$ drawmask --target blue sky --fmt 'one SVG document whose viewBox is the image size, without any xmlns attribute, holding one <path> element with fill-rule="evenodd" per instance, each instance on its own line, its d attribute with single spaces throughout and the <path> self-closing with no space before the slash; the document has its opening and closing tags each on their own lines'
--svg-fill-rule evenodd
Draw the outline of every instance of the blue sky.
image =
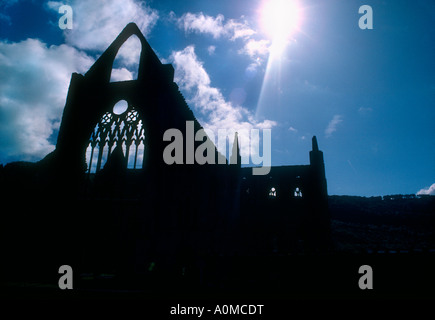
<svg viewBox="0 0 435 320">
<path fill-rule="evenodd" d="M 358 1 L 354 0 L 296 1 L 297 21 L 286 34 L 286 46 L 280 50 L 276 50 L 276 30 L 271 32 L 264 14 L 266 0 L 177 1 L 173 0 L 145 1 L 66 1 L 7 0 L 0 3 L 0 163 L 22 160 L 37 161 L 54 149 L 61 116 L 72 71 L 84 74 L 128 22 L 135 21 L 161 60 L 173 64 L 176 71 L 175 79 L 192 110 L 203 125 L 212 128 L 272 128 L 272 165 L 308 164 L 312 135 L 317 135 L 320 149 L 324 151 L 329 194 L 344 194 L 365 196 L 421 192 L 435 194 L 435 29 L 435 3 L 428 1 Z M 134 40 L 128 41 L 119 54 L 112 73 L 113 80 L 134 79 L 137 68 L 138 45 Z M 70 5 L 73 10 L 73 30 L 61 30 L 58 26 L 60 4 Z M 358 26 L 361 5 L 370 5 L 373 10 L 373 30 L 361 30 Z"/>
</svg>

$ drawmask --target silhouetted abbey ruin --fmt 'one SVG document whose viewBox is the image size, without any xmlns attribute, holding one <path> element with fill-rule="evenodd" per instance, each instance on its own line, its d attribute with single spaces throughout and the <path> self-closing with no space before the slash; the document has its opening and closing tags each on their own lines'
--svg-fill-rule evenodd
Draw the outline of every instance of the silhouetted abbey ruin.
<svg viewBox="0 0 435 320">
<path fill-rule="evenodd" d="M 187 121 L 194 121 L 194 132 L 202 128 L 187 105 L 173 78 L 174 68 L 161 63 L 135 24 L 129 24 L 94 64 L 85 75 L 73 73 L 55 150 L 37 163 L 16 162 L 6 165 L 1 171 L 1 193 L 11 213 L 3 218 L 8 229 L 4 231 L 3 253 L 10 263 L 3 266 L 9 272 L 55 276 L 59 265 L 67 264 L 84 274 L 113 274 L 118 277 L 147 276 L 159 270 L 168 275 L 189 274 L 202 278 L 204 262 L 211 257 L 228 256 L 263 256 L 301 253 L 324 252 L 329 248 L 329 222 L 324 161 L 314 136 L 308 165 L 272 167 L 268 175 L 252 175 L 252 168 L 241 167 L 239 154 L 231 156 L 238 162 L 224 165 L 199 164 L 167 165 L 163 160 L 163 151 L 167 144 L 162 138 L 166 129 L 175 128 L 184 132 Z M 120 47 L 132 35 L 138 36 L 142 46 L 137 80 L 117 82 L 110 82 L 113 63 Z M 114 112 L 114 105 L 123 100 L 127 103 L 124 110 Z M 239 152 L 236 137 L 233 152 Z M 194 141 L 196 146 L 203 142 Z"/>
</svg>

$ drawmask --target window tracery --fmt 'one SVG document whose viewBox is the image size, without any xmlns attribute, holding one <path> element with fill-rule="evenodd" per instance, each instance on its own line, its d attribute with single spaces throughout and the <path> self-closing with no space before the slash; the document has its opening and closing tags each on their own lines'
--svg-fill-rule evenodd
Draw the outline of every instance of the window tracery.
<svg viewBox="0 0 435 320">
<path fill-rule="evenodd" d="M 145 136 L 143 122 L 140 118 L 139 113 L 130 103 L 127 110 L 120 114 L 113 112 L 106 112 L 101 118 L 99 122 L 95 127 L 93 132 L 90 138 L 86 153 L 87 169 L 89 173 L 95 173 L 101 170 L 104 166 L 111 152 L 117 147 L 121 147 L 126 161 L 126 167 L 129 169 L 141 169 L 143 165 L 145 144 L 144 146 Z"/>
</svg>

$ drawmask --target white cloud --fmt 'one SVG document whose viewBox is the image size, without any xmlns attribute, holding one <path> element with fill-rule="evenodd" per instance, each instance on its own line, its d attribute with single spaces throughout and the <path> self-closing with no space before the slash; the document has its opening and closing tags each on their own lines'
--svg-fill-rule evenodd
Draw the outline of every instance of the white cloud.
<svg viewBox="0 0 435 320">
<path fill-rule="evenodd" d="M 435 195 L 435 183 L 433 183 L 430 187 L 422 189 L 417 192 L 417 195 Z"/>
<path fill-rule="evenodd" d="M 338 124 L 339 124 L 343 121 L 343 117 L 340 115 L 334 115 L 333 119 L 330 121 L 326 129 L 325 130 L 325 136 L 328 137 L 332 136 L 332 133 L 336 131 L 337 129 Z"/>
<path fill-rule="evenodd" d="M 122 68 L 118 69 L 113 69 L 111 75 L 111 82 L 122 81 L 133 80 L 133 76 L 132 72 L 131 72 L 125 68 Z"/>
<path fill-rule="evenodd" d="M 261 57 L 265 56 L 269 54 L 270 46 L 270 41 L 268 40 L 257 40 L 251 39 L 246 42 L 246 43 L 244 47 L 237 52 L 241 53 L 246 54 L 252 58 Z"/>
<path fill-rule="evenodd" d="M 216 48 L 216 46 L 212 45 L 210 45 L 207 50 L 209 54 L 210 55 L 214 55 Z"/>
<path fill-rule="evenodd" d="M 74 0 L 69 3 L 73 9 L 74 19 L 73 30 L 65 30 L 64 34 L 66 43 L 82 50 L 91 50 L 104 51 L 128 23 L 135 22 L 143 34 L 147 36 L 157 21 L 159 17 L 156 10 L 151 9 L 142 2 L 135 0 L 131 0 L 119 1 L 115 0 L 97 1 L 84 1 Z M 136 63 L 140 48 L 133 41 L 131 46 L 126 43 L 127 48 L 119 52 L 119 56 L 125 60 L 126 65 L 132 64 Z M 47 4 L 48 8 L 57 11 L 62 2 L 49 1 Z"/>
<path fill-rule="evenodd" d="M 65 45 L 47 47 L 46 43 L 33 39 L 28 39 L 18 43 L 10 43 L 0 42 L 0 93 L 0 150 L 2 150 L 0 162 L 6 162 L 17 159 L 33 160 L 44 156 L 55 148 L 50 138 L 54 131 L 58 128 L 64 105 L 72 72 L 85 72 L 93 62 L 92 58 L 72 47 Z"/>
<path fill-rule="evenodd" d="M 233 40 L 240 38 L 245 39 L 255 34 L 255 31 L 250 28 L 247 22 L 243 20 L 241 22 L 231 19 L 224 23 L 225 18 L 222 14 L 218 14 L 216 17 L 205 15 L 201 12 L 196 14 L 188 12 L 184 14 L 179 18 L 175 19 L 179 27 L 183 29 L 187 33 L 195 32 L 196 33 L 203 33 L 212 35 L 214 38 L 227 37 Z M 175 15 L 172 11 L 171 15 L 174 19 Z"/>
<path fill-rule="evenodd" d="M 373 110 L 372 108 L 368 107 L 360 107 L 358 110 L 359 114 L 365 116 L 363 115 L 367 115 L 370 114 Z"/>
<path fill-rule="evenodd" d="M 204 15 L 202 12 L 198 14 L 186 13 L 181 17 L 177 21 L 180 28 L 183 28 L 186 33 L 193 32 L 202 33 L 206 33 L 211 34 L 214 38 L 218 38 L 225 34 L 225 29 L 223 25 L 224 16 L 220 14 L 215 18 L 207 15 Z"/>
<path fill-rule="evenodd" d="M 252 128 L 262 129 L 271 128 L 277 124 L 272 120 L 257 121 L 249 110 L 241 106 L 232 104 L 226 100 L 219 89 L 211 86 L 211 81 L 209 76 L 196 55 L 193 46 L 188 46 L 183 50 L 173 52 L 170 58 L 174 65 L 175 71 L 175 80 L 192 105 L 199 119 L 203 126 L 216 132 L 220 129 L 224 129 L 233 132 L 237 131 L 242 132 L 247 132 Z M 242 146 L 241 152 L 245 155 L 249 154 L 248 146 L 246 144 Z"/>
<path fill-rule="evenodd" d="M 238 22 L 232 19 L 231 19 L 225 24 L 225 28 L 227 31 L 231 36 L 230 40 L 234 40 L 240 38 L 246 39 L 255 34 L 256 32 L 247 25 L 249 24 L 245 21 L 241 22 Z"/>
<path fill-rule="evenodd" d="M 249 56 L 253 61 L 246 70 L 249 73 L 256 72 L 258 66 L 260 66 L 263 62 L 265 57 L 269 54 L 271 42 L 268 40 L 262 39 L 258 40 L 253 38 L 258 34 L 249 25 L 249 24 L 242 15 L 239 19 L 233 19 L 225 20 L 225 17 L 221 13 L 214 17 L 205 14 L 201 12 L 197 13 L 185 13 L 179 18 L 176 17 L 174 12 L 170 12 L 170 19 L 176 23 L 180 29 L 184 30 L 186 34 L 191 33 L 210 34 L 214 39 L 225 38 L 234 41 L 239 38 L 243 47 L 236 52 Z M 210 55 L 214 52 L 215 46 L 211 46 L 207 49 Z"/>
<path fill-rule="evenodd" d="M 258 69 L 261 65 L 261 61 L 254 61 L 247 66 L 245 70 L 245 76 L 249 79 L 254 78 L 258 71 Z"/>
</svg>

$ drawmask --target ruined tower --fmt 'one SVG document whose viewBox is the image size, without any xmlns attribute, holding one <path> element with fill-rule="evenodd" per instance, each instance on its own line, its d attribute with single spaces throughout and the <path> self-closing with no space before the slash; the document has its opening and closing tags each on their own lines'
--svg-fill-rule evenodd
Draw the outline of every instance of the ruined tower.
<svg viewBox="0 0 435 320">
<path fill-rule="evenodd" d="M 118 277 L 154 277 L 153 266 L 157 266 L 165 275 L 202 274 L 199 266 L 204 265 L 204 260 L 237 255 L 256 256 L 325 250 L 329 221 L 327 205 L 327 189 L 323 156 L 314 137 L 309 165 L 283 166 L 272 167 L 268 175 L 252 175 L 252 168 L 241 167 L 240 144 L 236 132 L 229 163 L 211 164 L 186 163 L 167 165 L 162 157 L 168 142 L 162 138 L 169 129 L 183 131 L 190 127 L 193 135 L 202 128 L 174 82 L 174 68 L 161 63 L 136 25 L 130 22 L 84 76 L 73 72 L 71 79 L 55 150 L 38 163 L 9 164 L 1 171 L 5 197 L 13 203 L 23 202 L 16 216 L 10 218 L 8 231 L 22 255 L 14 257 L 17 266 L 26 266 L 26 260 L 36 261 L 33 270 L 39 275 L 66 263 L 80 272 L 99 274 L 114 274 Z M 113 63 L 120 48 L 130 36 L 137 36 L 141 45 L 137 80 L 110 82 Z M 189 143 L 194 150 L 204 141 L 183 142 L 183 156 L 187 154 Z M 20 201 L 24 189 L 28 202 Z M 216 157 L 223 157 L 213 144 Z M 120 103 L 124 105 L 122 110 L 115 109 Z M 23 229 L 21 221 L 29 222 Z"/>
</svg>

